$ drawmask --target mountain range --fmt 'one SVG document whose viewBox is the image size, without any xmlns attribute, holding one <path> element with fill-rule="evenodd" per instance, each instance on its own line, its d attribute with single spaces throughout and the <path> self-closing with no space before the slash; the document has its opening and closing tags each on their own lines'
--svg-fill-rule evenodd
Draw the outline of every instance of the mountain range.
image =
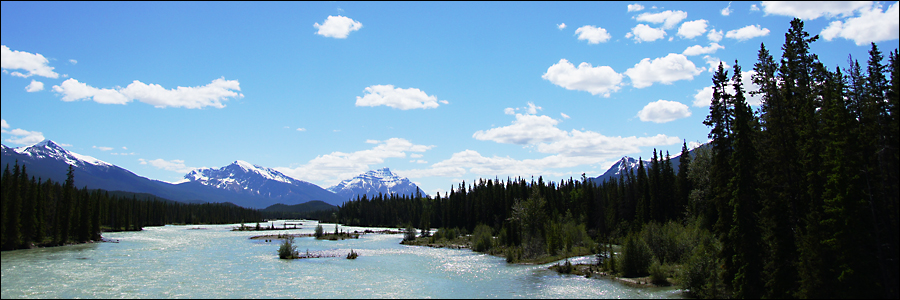
<svg viewBox="0 0 900 300">
<path fill-rule="evenodd" d="M 12 167 L 16 162 L 26 168 L 28 174 L 37 178 L 48 179 L 59 182 L 65 181 L 68 165 L 73 166 L 76 187 L 151 194 L 163 198 L 187 203 L 230 202 L 243 207 L 262 209 L 275 204 L 294 205 L 319 200 L 335 207 L 350 199 L 355 198 L 357 193 L 372 195 L 373 192 L 413 194 L 418 188 L 407 179 L 394 175 L 388 168 L 368 172 L 349 180 L 344 181 L 339 194 L 324 189 L 314 184 L 287 176 L 273 169 L 238 160 L 222 168 L 206 168 L 196 169 L 186 174 L 182 182 L 172 183 L 145 178 L 125 169 L 92 157 L 71 152 L 51 140 L 46 140 L 32 146 L 13 148 L 1 145 L 0 165 Z"/>
<path fill-rule="evenodd" d="M 73 165 L 76 187 L 151 194 L 163 198 L 187 203 L 230 202 L 243 207 L 261 209 L 277 204 L 290 206 L 317 200 L 336 207 L 363 194 L 371 197 L 378 195 L 427 195 L 408 179 L 395 174 L 387 168 L 369 171 L 325 189 L 311 183 L 289 177 L 276 170 L 238 160 L 222 168 L 206 168 L 196 169 L 186 174 L 182 182 L 172 183 L 145 178 L 125 169 L 89 156 L 74 153 L 48 139 L 32 146 L 13 148 L 2 145 L 0 163 L 3 167 L 17 163 L 26 167 L 28 175 L 60 182 L 65 181 L 68 166 Z M 603 174 L 590 180 L 597 183 L 621 176 L 630 169 L 636 169 L 639 160 L 625 156 Z M 672 158 L 673 168 L 678 169 L 678 156 Z"/>
</svg>

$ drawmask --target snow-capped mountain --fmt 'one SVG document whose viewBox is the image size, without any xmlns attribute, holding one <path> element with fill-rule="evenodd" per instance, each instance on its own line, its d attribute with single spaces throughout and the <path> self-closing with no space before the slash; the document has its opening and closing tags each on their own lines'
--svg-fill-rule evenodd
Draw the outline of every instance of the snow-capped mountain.
<svg viewBox="0 0 900 300">
<path fill-rule="evenodd" d="M 333 205 L 341 205 L 343 199 L 328 191 L 314 184 L 289 177 L 280 172 L 273 169 L 251 164 L 244 161 L 238 160 L 229 165 L 221 168 L 203 168 L 194 170 L 184 176 L 186 181 L 242 194 L 246 194 L 266 197 L 278 203 L 289 205 L 297 204 L 313 200 L 320 200 Z"/>
<path fill-rule="evenodd" d="M 226 167 L 224 172 L 197 172 L 192 180 L 176 184 L 150 179 L 135 174 L 130 171 L 92 157 L 71 152 L 48 139 L 32 146 L 13 148 L 1 145 L 0 167 L 12 169 L 15 164 L 26 167 L 28 175 L 45 180 L 50 179 L 57 182 L 65 182 L 69 164 L 74 168 L 75 187 L 151 194 L 165 199 L 193 203 L 215 203 L 230 202 L 243 207 L 260 209 L 279 203 L 290 205 L 297 204 L 312 200 L 322 200 L 332 205 L 340 204 L 342 199 L 318 186 L 294 180 L 277 172 L 245 163 L 235 169 Z"/>
<path fill-rule="evenodd" d="M 390 171 L 388 167 L 377 170 L 370 170 L 351 179 L 345 180 L 327 189 L 346 201 L 351 199 L 355 200 L 357 196 L 368 195 L 368 197 L 376 196 L 380 193 L 386 195 L 392 194 L 403 195 L 415 195 L 419 188 L 405 177 L 400 177 Z M 422 196 L 426 196 L 425 192 L 421 192 Z"/>
<path fill-rule="evenodd" d="M 619 178 L 623 176 L 629 170 L 637 170 L 639 164 L 639 160 L 631 157 L 625 156 L 614 164 L 605 172 L 601 175 L 590 180 L 596 183 L 601 183 L 606 181 L 612 178 Z M 645 167 L 649 166 L 649 161 L 644 161 L 644 165 Z"/>
<path fill-rule="evenodd" d="M 17 153 L 37 159 L 52 159 L 62 161 L 74 167 L 84 167 L 93 166 L 103 168 L 109 168 L 113 165 L 90 156 L 82 155 L 69 151 L 52 141 L 48 139 L 31 146 L 20 147 L 11 149 Z"/>
</svg>

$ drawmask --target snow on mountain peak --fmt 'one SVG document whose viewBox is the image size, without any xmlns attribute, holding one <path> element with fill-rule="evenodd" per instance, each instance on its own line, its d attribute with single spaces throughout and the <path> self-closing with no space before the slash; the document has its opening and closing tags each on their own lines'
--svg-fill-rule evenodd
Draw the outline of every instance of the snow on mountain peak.
<svg viewBox="0 0 900 300">
<path fill-rule="evenodd" d="M 37 158 L 51 158 L 63 161 L 70 165 L 76 166 L 89 164 L 91 165 L 108 167 L 113 165 L 90 156 L 78 154 L 65 149 L 51 140 L 46 139 L 31 146 L 20 147 L 12 149 L 17 153 Z"/>
<path fill-rule="evenodd" d="M 353 178 L 344 180 L 337 184 L 328 188 L 328 190 L 344 197 L 353 197 L 364 194 L 370 195 L 385 194 L 404 194 L 408 195 L 413 194 L 418 190 L 417 186 L 406 178 L 397 175 L 391 172 L 389 168 L 385 167 L 377 170 L 370 170 Z"/>
</svg>

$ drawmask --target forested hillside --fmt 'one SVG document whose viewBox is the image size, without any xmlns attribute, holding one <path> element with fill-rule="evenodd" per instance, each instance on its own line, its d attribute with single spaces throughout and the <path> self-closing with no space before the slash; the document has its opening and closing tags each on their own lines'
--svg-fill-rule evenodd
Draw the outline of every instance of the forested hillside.
<svg viewBox="0 0 900 300">
<path fill-rule="evenodd" d="M 145 226 L 161 226 L 167 224 L 214 224 L 261 221 L 261 214 L 256 210 L 244 208 L 228 203 L 187 204 L 154 198 L 138 200 L 135 194 L 128 198 L 101 190 L 78 189 L 74 186 L 74 170 L 69 166 L 67 180 L 63 183 L 29 177 L 26 167 L 15 164 L 12 168 L 5 166 L 0 183 L 2 187 L 2 228 L 0 232 L 0 249 L 5 250 L 28 248 L 34 246 L 52 246 L 101 240 L 101 231 L 138 230 Z"/>
</svg>

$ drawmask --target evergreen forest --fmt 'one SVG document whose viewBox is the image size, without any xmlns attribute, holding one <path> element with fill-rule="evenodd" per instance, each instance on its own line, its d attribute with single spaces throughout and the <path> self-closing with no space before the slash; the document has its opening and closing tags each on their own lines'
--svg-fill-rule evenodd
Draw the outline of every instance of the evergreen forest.
<svg viewBox="0 0 900 300">
<path fill-rule="evenodd" d="M 897 104 L 900 94 L 898 50 L 891 51 L 888 60 L 873 42 L 864 68 L 851 56 L 847 68 L 825 66 L 809 48 L 820 37 L 807 34 L 800 19 L 792 20 L 778 59 L 761 43 L 752 81 L 760 89 L 748 91 L 741 77 L 741 67 L 736 60 L 730 73 L 721 63 L 712 78 L 714 92 L 705 123 L 710 129 L 708 145 L 695 149 L 692 156 L 684 144 L 676 171 L 669 153 L 654 151 L 649 165 L 641 164 L 620 178 L 594 184 L 585 177 L 554 183 L 532 178 L 479 180 L 468 185 L 463 182 L 446 194 L 433 197 L 386 195 L 356 198 L 341 206 L 335 220 L 348 225 L 400 227 L 438 228 L 438 233 L 490 232 L 493 236 L 476 250 L 502 249 L 508 261 L 551 255 L 587 246 L 604 258 L 605 269 L 626 277 L 653 275 L 667 269 L 693 297 L 710 298 L 898 298 L 898 181 L 898 133 Z M 760 95 L 763 104 L 755 111 L 747 104 L 748 95 Z M 603 244 L 622 245 L 616 256 Z"/>
<path fill-rule="evenodd" d="M 28 176 L 26 165 L 19 166 L 17 161 L 10 171 L 8 164 L 4 169 L 0 183 L 2 190 L 2 228 L 0 232 L 0 250 L 22 249 L 37 246 L 53 246 L 101 240 L 101 231 L 140 231 L 145 226 L 160 226 L 168 224 L 223 224 L 243 222 L 256 222 L 262 219 L 259 211 L 240 207 L 229 203 L 186 204 L 157 198 L 139 200 L 133 193 L 130 198 L 101 190 L 78 189 L 74 185 L 74 172 L 70 164 L 65 183 L 36 179 Z"/>
</svg>

